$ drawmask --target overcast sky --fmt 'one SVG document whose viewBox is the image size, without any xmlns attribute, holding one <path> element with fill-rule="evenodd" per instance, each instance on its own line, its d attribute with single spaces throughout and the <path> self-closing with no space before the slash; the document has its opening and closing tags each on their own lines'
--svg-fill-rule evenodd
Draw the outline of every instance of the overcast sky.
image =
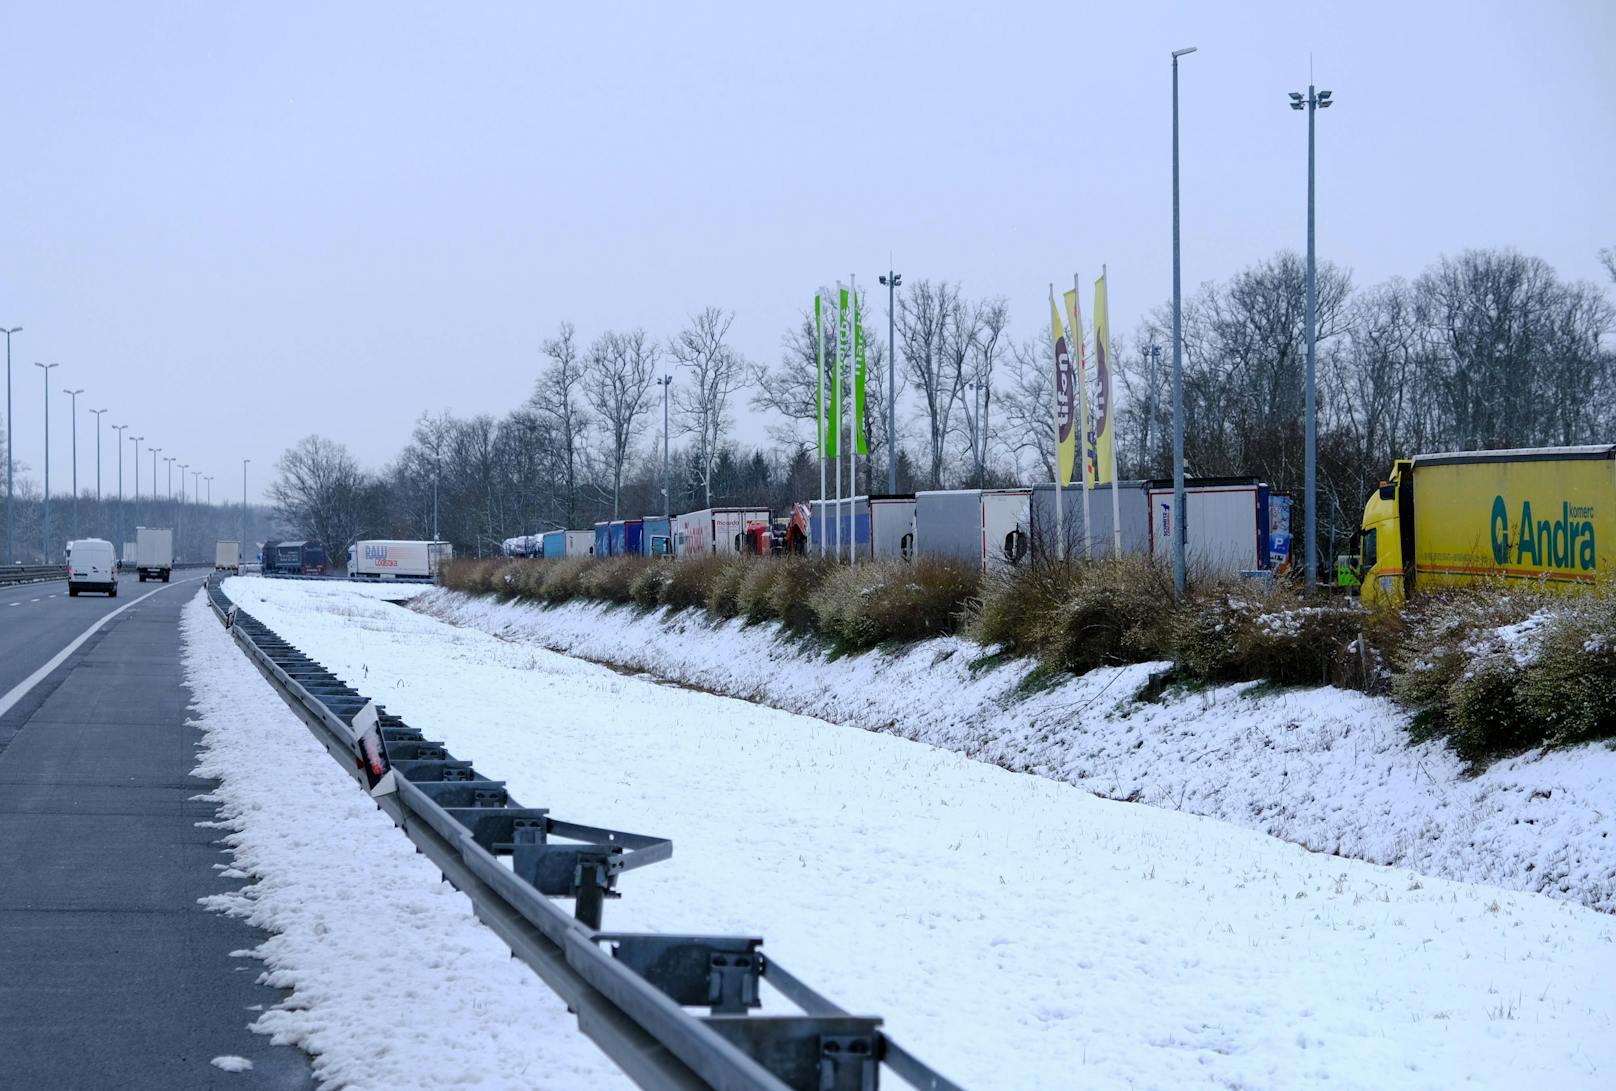
<svg viewBox="0 0 1616 1091">
<path fill-rule="evenodd" d="M 504 413 L 529 393 L 542 339 L 569 318 L 585 339 L 612 325 L 672 333 L 703 304 L 735 309 L 735 344 L 752 359 L 777 361 L 782 333 L 819 285 L 853 273 L 872 284 L 891 258 L 904 277 L 960 280 L 969 294 L 1007 296 L 1018 339 L 1047 323 L 1047 285 L 1109 266 L 1114 327 L 1122 333 L 1170 293 L 1170 49 L 1199 46 L 1181 65 L 1185 290 L 1305 240 L 1305 118 L 1285 105 L 1313 71 L 1339 104 L 1319 117 L 1319 251 L 1366 286 L 1470 246 L 1515 246 L 1574 278 L 1603 279 L 1596 252 L 1616 242 L 1611 166 L 1616 134 L 1616 5 L 1607 2 L 954 4 L 646 4 L 6 4 L 0 16 L 5 133 L 0 172 L 0 325 L 25 327 L 15 338 L 16 455 L 39 477 L 43 449 L 39 360 L 62 363 L 52 377 L 52 485 L 66 485 L 71 447 L 65 387 L 81 387 L 80 480 L 93 483 L 93 407 L 216 477 L 214 498 L 238 495 L 243 457 L 256 498 L 282 449 L 312 431 L 342 439 L 370 467 L 387 462 L 422 409 Z M 105 488 L 115 487 L 114 445 L 107 434 Z M 738 435 L 764 439 L 754 419 Z"/>
</svg>

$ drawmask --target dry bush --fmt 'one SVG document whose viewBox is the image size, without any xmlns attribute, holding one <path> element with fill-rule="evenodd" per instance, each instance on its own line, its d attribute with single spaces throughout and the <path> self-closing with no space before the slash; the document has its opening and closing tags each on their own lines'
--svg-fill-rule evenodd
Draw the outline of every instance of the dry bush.
<svg viewBox="0 0 1616 1091">
<path fill-rule="evenodd" d="M 501 563 L 503 558 L 484 559 L 470 558 L 456 558 L 444 564 L 440 572 L 440 584 L 447 588 L 471 594 L 483 594 L 491 591 L 490 578 L 495 567 Z"/>
<path fill-rule="evenodd" d="M 953 633 L 980 588 L 980 568 L 948 558 L 924 558 L 911 563 L 893 560 L 840 568 L 827 578 L 813 604 L 820 632 L 846 648 L 866 648 L 891 640 L 912 640 Z"/>
<path fill-rule="evenodd" d="M 578 581 L 579 592 L 586 597 L 617 603 L 628 603 L 633 601 L 632 590 L 634 579 L 652 559 L 635 555 L 619 555 L 605 558 L 596 558 L 580 575 Z"/>
<path fill-rule="evenodd" d="M 671 563 L 667 581 L 660 594 L 659 602 L 676 610 L 694 607 L 705 608 L 712 582 L 724 565 L 726 558 L 711 553 L 681 558 Z"/>
<path fill-rule="evenodd" d="M 1179 615 L 1176 627 L 1176 647 L 1183 666 L 1198 677 L 1213 681 L 1264 679 L 1287 684 L 1328 684 L 1343 654 L 1359 636 L 1367 615 L 1355 599 L 1317 596 L 1308 600 L 1289 587 L 1266 589 L 1252 585 L 1228 585 L 1196 597 Z"/>
<path fill-rule="evenodd" d="M 1079 577 L 1058 607 L 1042 657 L 1047 665 L 1081 673 L 1101 666 L 1173 658 L 1173 622 L 1176 610 L 1172 571 L 1149 556 L 1099 557 L 1078 567 Z"/>
<path fill-rule="evenodd" d="M 815 631 L 817 620 L 814 607 L 815 599 L 826 579 L 840 567 L 835 561 L 820 557 L 807 556 L 795 558 L 783 559 L 771 592 L 772 615 L 788 628 L 804 632 Z"/>
<path fill-rule="evenodd" d="M 745 617 L 748 622 L 756 623 L 774 618 L 774 591 L 776 582 L 785 567 L 798 562 L 797 558 L 771 557 L 759 559 L 748 568 L 739 588 L 737 603 L 740 615 Z"/>
<path fill-rule="evenodd" d="M 754 557 L 726 555 L 710 582 L 706 604 L 707 611 L 718 618 L 729 619 L 737 616 L 739 611 L 738 598 L 742 582 L 756 560 Z"/>
<path fill-rule="evenodd" d="M 672 564 L 667 562 L 645 565 L 631 583 L 631 595 L 635 603 L 641 607 L 648 610 L 657 606 L 661 600 L 661 596 L 671 577 Z"/>
<path fill-rule="evenodd" d="M 554 604 L 566 601 L 584 594 L 581 587 L 582 576 L 595 564 L 592 556 L 575 556 L 556 559 L 546 570 L 538 593 L 547 603 Z"/>
</svg>

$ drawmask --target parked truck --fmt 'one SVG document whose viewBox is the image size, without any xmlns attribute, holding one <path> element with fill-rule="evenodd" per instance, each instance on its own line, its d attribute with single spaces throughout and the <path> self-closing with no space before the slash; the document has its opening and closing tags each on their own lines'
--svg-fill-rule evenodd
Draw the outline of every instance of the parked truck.
<svg viewBox="0 0 1616 1091">
<path fill-rule="evenodd" d="M 347 562 L 347 576 L 357 579 L 436 579 L 443 562 L 452 558 L 452 544 L 442 541 L 400 540 L 364 540 L 355 542 L 349 551 Z"/>
<path fill-rule="evenodd" d="M 767 509 L 727 507 L 705 509 L 680 515 L 675 518 L 672 530 L 675 555 L 682 556 L 721 553 L 739 553 L 745 549 L 745 531 L 749 523 L 768 523 L 771 515 Z"/>
<path fill-rule="evenodd" d="M 1590 446 L 1426 454 L 1395 462 L 1390 477 L 1369 496 L 1354 546 L 1363 602 L 1372 605 L 1392 604 L 1420 591 L 1490 581 L 1537 584 L 1554 589 L 1588 588 L 1616 562 L 1616 444 Z"/>
<path fill-rule="evenodd" d="M 325 570 L 325 555 L 319 542 L 305 540 L 289 541 L 273 540 L 265 543 L 262 570 L 265 575 L 297 576 L 302 575 L 323 575 Z"/>
<path fill-rule="evenodd" d="M 128 571 L 135 567 L 137 550 L 135 541 L 126 541 L 123 545 L 119 566 L 121 570 Z"/>
<path fill-rule="evenodd" d="M 235 571 L 239 568 L 240 560 L 240 542 L 235 540 L 217 540 L 216 544 L 215 557 L 215 571 Z"/>
<path fill-rule="evenodd" d="M 595 534 L 591 531 L 558 530 L 545 533 L 542 537 L 541 555 L 546 558 L 557 558 L 571 556 L 587 556 L 594 552 Z"/>
<path fill-rule="evenodd" d="M 140 583 L 151 579 L 159 579 L 163 582 L 169 582 L 173 563 L 173 536 L 171 528 L 158 528 L 136 527 L 136 569 Z"/>
</svg>

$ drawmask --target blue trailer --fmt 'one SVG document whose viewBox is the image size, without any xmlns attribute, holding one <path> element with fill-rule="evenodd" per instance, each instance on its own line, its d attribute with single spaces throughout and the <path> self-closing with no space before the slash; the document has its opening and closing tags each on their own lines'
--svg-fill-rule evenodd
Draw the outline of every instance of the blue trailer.
<svg viewBox="0 0 1616 1091">
<path fill-rule="evenodd" d="M 673 550 L 671 519 L 659 516 L 646 516 L 642 521 L 640 552 L 645 555 L 656 556 L 672 556 Z"/>
<path fill-rule="evenodd" d="M 609 525 L 609 531 L 607 555 L 614 556 L 639 553 L 641 549 L 643 522 L 637 519 L 612 521 Z"/>
<path fill-rule="evenodd" d="M 553 531 L 542 534 L 540 556 L 547 558 L 558 558 L 565 555 L 565 541 L 566 531 Z"/>
<path fill-rule="evenodd" d="M 861 558 L 870 558 L 871 507 L 868 495 L 839 500 L 811 501 L 810 506 L 810 534 L 809 553 L 819 553 L 823 542 L 825 555 L 837 555 L 839 541 L 842 556 L 848 556 L 849 542 L 856 547 Z"/>
<path fill-rule="evenodd" d="M 595 538 L 593 554 L 596 558 L 610 556 L 609 543 L 609 530 L 611 523 L 602 521 L 595 524 L 594 530 Z"/>
</svg>

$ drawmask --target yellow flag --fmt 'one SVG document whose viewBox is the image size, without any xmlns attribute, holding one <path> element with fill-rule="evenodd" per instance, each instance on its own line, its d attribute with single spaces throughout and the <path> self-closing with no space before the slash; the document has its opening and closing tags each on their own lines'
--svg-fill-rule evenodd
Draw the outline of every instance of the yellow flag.
<svg viewBox="0 0 1616 1091">
<path fill-rule="evenodd" d="M 1112 395 L 1111 373 L 1109 367 L 1109 328 L 1106 278 L 1104 274 L 1096 281 L 1094 309 L 1096 359 L 1093 460 L 1096 484 L 1112 481 L 1114 464 L 1115 407 Z"/>
<path fill-rule="evenodd" d="M 1065 291 L 1065 298 L 1072 337 L 1075 344 L 1076 367 L 1075 372 L 1079 426 L 1077 434 L 1081 439 L 1081 455 L 1083 462 L 1083 482 L 1085 487 L 1090 487 L 1094 481 L 1093 458 L 1093 437 L 1090 427 L 1090 414 L 1087 394 L 1086 361 L 1086 349 L 1077 290 Z"/>
<path fill-rule="evenodd" d="M 1076 430 L 1074 426 L 1073 381 L 1071 360 L 1059 310 L 1051 290 L 1052 338 L 1054 350 L 1054 371 L 1055 423 L 1057 455 L 1057 480 L 1061 486 L 1071 482 L 1076 442 Z"/>
</svg>

